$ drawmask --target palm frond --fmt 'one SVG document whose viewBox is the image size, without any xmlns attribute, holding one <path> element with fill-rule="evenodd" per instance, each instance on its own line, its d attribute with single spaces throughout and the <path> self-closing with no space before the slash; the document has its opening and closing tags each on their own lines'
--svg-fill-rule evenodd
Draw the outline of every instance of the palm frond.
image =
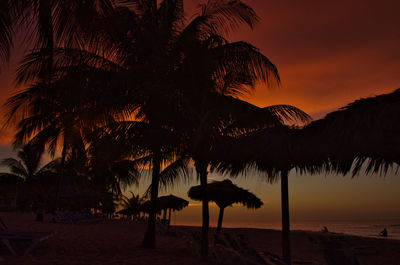
<svg viewBox="0 0 400 265">
<path fill-rule="evenodd" d="M 23 166 L 21 162 L 13 158 L 6 158 L 1 161 L 0 164 L 4 166 L 7 166 L 12 173 L 20 177 L 26 178 L 28 175 L 27 169 Z"/>
<path fill-rule="evenodd" d="M 13 40 L 12 38 L 14 34 L 12 19 L 13 13 L 8 1 L 1 1 L 0 6 L 0 59 L 3 63 L 4 61 L 8 61 L 10 53 L 10 49 L 13 45 Z M 0 73 L 1 71 L 1 66 L 0 68 Z"/>
<path fill-rule="evenodd" d="M 44 48 L 33 50 L 22 59 L 17 70 L 16 79 L 17 84 L 21 84 L 35 80 L 39 77 L 45 64 L 47 63 L 47 57 L 52 55 L 53 59 L 53 66 L 52 73 L 64 75 L 68 71 L 74 70 L 76 71 L 81 70 L 83 66 L 93 69 L 103 69 L 113 72 L 125 69 L 120 64 L 109 59 L 103 55 L 99 55 L 85 50 L 70 48 L 63 48 Z"/>
<path fill-rule="evenodd" d="M 4 186 L 5 185 L 17 185 L 17 183 L 23 183 L 25 179 L 20 176 L 20 175 L 8 173 L 0 173 L 0 185 Z"/>
<path fill-rule="evenodd" d="M 305 124 L 309 123 L 312 119 L 308 114 L 296 107 L 289 105 L 273 105 L 263 108 L 263 109 L 268 111 L 275 115 L 277 117 L 283 122 L 281 123 L 289 122 L 293 122 Z"/>
<path fill-rule="evenodd" d="M 162 189 L 166 189 L 172 186 L 173 185 L 178 185 L 178 184 L 186 181 L 187 182 L 191 176 L 191 173 L 189 168 L 189 163 L 191 159 L 189 156 L 184 156 L 179 158 L 171 163 L 165 168 L 160 172 L 160 188 Z"/>
<path fill-rule="evenodd" d="M 280 78 L 276 66 L 264 55 L 255 47 L 246 42 L 235 42 L 218 46 L 210 50 L 210 55 L 217 64 L 215 67 L 214 76 L 213 77 L 217 84 L 220 93 L 228 95 L 239 96 L 248 93 L 247 88 L 254 89 L 254 86 L 257 80 L 265 82 L 268 86 L 279 85 L 280 83 Z"/>
<path fill-rule="evenodd" d="M 228 0 L 209 0 L 206 4 L 200 4 L 201 13 L 197 17 L 192 20 L 185 30 L 191 34 L 215 34 L 222 35 L 229 34 L 232 30 L 236 30 L 240 25 L 245 24 L 252 28 L 258 20 L 258 17 L 255 12 L 251 7 L 239 0 L 232 1 Z"/>
</svg>

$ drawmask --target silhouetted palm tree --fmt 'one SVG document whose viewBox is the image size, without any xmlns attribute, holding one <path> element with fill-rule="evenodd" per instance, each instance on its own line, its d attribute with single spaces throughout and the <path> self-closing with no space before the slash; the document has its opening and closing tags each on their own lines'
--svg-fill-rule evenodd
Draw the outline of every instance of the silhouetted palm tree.
<svg viewBox="0 0 400 265">
<path fill-rule="evenodd" d="M 218 220 L 217 231 L 217 235 L 221 232 L 224 209 L 229 206 L 235 203 L 239 203 L 246 207 L 255 209 L 260 208 L 263 204 L 260 199 L 250 192 L 239 187 L 235 185 L 229 180 L 225 180 L 221 181 L 215 181 L 211 183 L 207 184 L 209 200 L 214 201 L 220 209 Z M 191 198 L 197 200 L 202 200 L 202 186 L 194 186 L 189 189 L 188 196 Z"/>
<path fill-rule="evenodd" d="M 89 148 L 89 163 L 88 163 L 90 179 L 92 180 L 89 182 L 101 192 L 110 193 L 117 197 L 122 196 L 122 190 L 133 185 L 133 184 L 137 185 L 140 177 L 140 174 L 137 162 L 132 157 L 130 153 L 130 147 L 117 142 L 112 141 L 110 138 L 104 137 L 93 142 Z"/>
<path fill-rule="evenodd" d="M 21 33 L 24 38 L 23 44 L 25 49 L 34 49 L 43 53 L 41 72 L 42 76 L 50 73 L 53 66 L 53 60 L 51 50 L 56 47 L 81 47 L 85 45 L 85 41 L 91 37 L 95 31 L 93 30 L 97 19 L 111 10 L 113 1 L 107 0 L 101 0 L 79 1 L 75 0 L 69 1 L 37 0 L 5 0 L 1 1 L 0 22 L 0 59 L 4 61 L 8 59 L 10 49 L 15 41 L 17 33 Z"/>
<path fill-rule="evenodd" d="M 51 134 L 50 143 L 56 143 L 57 136 L 64 136 L 64 151 L 71 147 L 65 133 L 74 131 L 76 136 L 83 136 L 82 128 L 89 128 L 98 123 L 112 120 L 117 112 L 123 119 L 131 115 L 159 130 L 178 135 L 184 144 L 187 155 L 193 158 L 202 185 L 207 185 L 207 169 L 210 163 L 211 152 L 222 138 L 257 128 L 281 124 L 281 114 L 301 116 L 295 107 L 277 107 L 273 110 L 258 108 L 235 98 L 247 92 L 254 87 L 256 80 L 261 79 L 267 83 L 280 82 L 276 67 L 256 48 L 245 42 L 230 43 L 223 37 L 242 23 L 252 27 L 258 18 L 250 7 L 240 1 L 211 1 L 201 6 L 201 12 L 184 27 L 183 0 L 166 0 L 157 5 L 157 1 L 133 1 L 131 10 L 120 5 L 97 22 L 104 26 L 97 31 L 96 40 L 103 39 L 107 47 L 118 47 L 110 52 L 106 50 L 101 50 L 93 55 L 88 52 L 61 47 L 51 51 L 46 58 L 51 58 L 53 79 L 43 81 L 48 86 L 54 82 L 68 84 L 92 95 L 104 95 L 105 100 L 82 97 L 86 103 L 78 100 L 72 104 L 73 108 L 57 108 L 62 112 L 63 130 Z M 153 138 L 153 146 L 147 146 L 147 156 L 151 157 L 152 173 L 152 212 L 149 219 L 149 227 L 144 242 L 147 247 L 155 247 L 154 233 L 156 202 L 161 169 L 163 162 L 180 155 L 175 151 L 181 148 L 181 143 L 172 148 L 161 139 Z M 38 77 L 38 70 L 42 69 L 42 53 L 47 51 L 40 51 L 27 56 L 21 68 L 18 79 L 22 81 Z M 208 204 L 205 187 L 203 200 L 202 258 L 207 260 L 208 232 Z M 32 132 L 43 127 L 38 121 L 43 118 L 38 116 L 34 127 L 28 119 L 24 121 L 22 129 L 27 128 L 21 138 L 29 138 Z M 23 95 L 11 101 L 12 113 L 19 108 L 17 102 Z M 102 114 L 99 119 L 88 119 L 82 118 L 87 111 L 95 115 L 89 117 L 99 117 L 98 113 Z M 93 71 L 102 82 L 94 82 Z M 39 115 L 34 107 L 30 114 Z M 77 80 L 76 73 L 83 73 Z M 69 109 L 69 115 L 65 114 L 64 109 Z M 111 113 L 106 120 L 104 113 Z M 43 135 L 42 142 L 49 142 Z M 109 27 L 115 23 L 119 23 L 117 27 Z M 107 111 L 109 106 L 113 106 L 111 112 Z M 76 129 L 67 130 L 65 126 Z M 116 44 L 109 44 L 111 39 Z M 45 116 L 45 121 L 52 120 Z M 108 55 L 102 57 L 101 52 Z M 64 82 L 69 79 L 74 82 Z M 77 121 L 80 126 L 75 126 Z"/>
<path fill-rule="evenodd" d="M 12 97 L 7 102 L 5 106 L 9 108 L 10 122 L 13 119 L 21 118 L 17 125 L 17 132 L 15 136 L 14 145 L 19 146 L 29 142 L 31 145 L 38 146 L 43 150 L 47 146 L 50 153 L 54 156 L 61 141 L 61 171 L 58 182 L 58 187 L 62 179 L 65 162 L 68 155 L 72 155 L 80 157 L 84 160 L 85 152 L 85 143 L 83 137 L 95 127 L 98 122 L 96 113 L 97 109 L 88 104 L 93 103 L 92 94 L 86 89 L 80 89 L 82 86 L 75 86 L 69 87 L 70 83 L 75 84 L 78 82 L 72 80 L 69 81 L 64 79 L 56 81 L 50 85 L 46 82 L 40 82 L 32 86 Z"/>
<path fill-rule="evenodd" d="M 38 213 L 37 220 L 43 221 L 42 211 L 44 210 L 44 205 L 50 193 L 55 187 L 55 181 L 59 164 L 59 160 L 54 160 L 39 168 L 42 153 L 41 150 L 26 144 L 18 154 L 19 161 L 13 158 L 7 158 L 2 160 L 1 164 L 8 167 L 11 173 L 0 173 L 0 180 L 13 178 L 18 180 L 16 184 L 18 186 L 18 195 L 31 203 L 34 203 L 34 207 L 38 208 Z M 18 198 L 16 198 L 18 203 Z"/>
<path fill-rule="evenodd" d="M 144 198 L 142 198 L 138 195 L 135 195 L 132 191 L 131 193 L 131 197 L 127 197 L 123 196 L 121 206 L 124 208 L 120 211 L 123 215 L 127 215 L 129 218 L 134 217 L 140 214 L 141 210 L 141 207 L 144 202 Z"/>
<path fill-rule="evenodd" d="M 143 167 L 150 167 L 152 179 L 151 184 L 147 192 L 150 196 L 149 208 L 149 220 L 144 241 L 145 247 L 155 247 L 155 236 L 156 214 L 158 210 L 157 202 L 160 180 L 162 185 L 169 186 L 175 183 L 180 179 L 188 178 L 187 169 L 190 158 L 185 156 L 180 156 L 181 152 L 181 140 L 180 135 L 167 127 L 163 128 L 154 125 L 145 120 L 143 121 L 130 121 L 118 122 L 114 124 L 109 124 L 104 132 L 116 143 L 121 143 L 130 149 L 130 154 L 135 158 L 134 163 Z"/>
</svg>

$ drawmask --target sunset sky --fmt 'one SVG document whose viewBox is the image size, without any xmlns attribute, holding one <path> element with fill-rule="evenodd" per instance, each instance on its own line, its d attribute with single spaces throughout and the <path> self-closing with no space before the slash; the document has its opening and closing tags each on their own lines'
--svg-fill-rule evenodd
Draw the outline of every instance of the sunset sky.
<svg viewBox="0 0 400 265">
<path fill-rule="evenodd" d="M 269 89 L 259 86 L 253 94 L 245 98 L 256 105 L 289 104 L 300 108 L 316 118 L 322 118 L 325 114 L 360 98 L 390 92 L 400 87 L 400 1 L 396 0 L 345 0 L 331 1 L 309 0 L 296 1 L 262 0 L 247 0 L 261 18 L 253 31 L 243 28 L 230 36 L 230 40 L 244 40 L 258 47 L 278 68 L 282 82 L 281 86 Z M 372 176 L 360 176 L 355 179 L 330 176 L 308 176 L 296 177 L 293 172 L 290 178 L 291 207 L 298 219 L 339 218 L 373 218 L 400 218 L 400 177 L 390 174 L 386 179 Z M 262 209 L 254 213 L 254 218 L 263 220 L 269 215 L 271 220 L 279 219 L 279 205 L 280 201 L 279 184 L 272 185 L 261 181 L 257 177 L 237 182 L 254 192 L 267 202 Z M 21 53 L 15 50 L 9 67 L 0 74 L 0 101 L 1 105 L 15 90 L 13 83 L 13 71 Z M 2 129 L 0 133 L 0 159 L 11 154 L 10 141 L 13 131 Z M 185 0 L 186 14 L 193 14 L 199 1 Z M 178 188 L 178 193 L 185 195 L 187 186 Z M 235 211 L 226 210 L 227 219 L 235 215 Z M 238 209 L 237 216 L 248 213 Z M 189 214 L 184 218 L 190 219 L 190 210 L 184 210 Z M 199 206 L 196 214 L 201 215 Z"/>
</svg>

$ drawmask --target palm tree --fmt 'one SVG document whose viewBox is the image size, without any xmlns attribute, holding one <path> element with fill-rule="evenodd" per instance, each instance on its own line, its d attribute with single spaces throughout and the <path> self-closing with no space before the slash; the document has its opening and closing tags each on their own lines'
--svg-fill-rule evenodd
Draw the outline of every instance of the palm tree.
<svg viewBox="0 0 400 265">
<path fill-rule="evenodd" d="M 10 52 L 10 48 L 13 44 L 12 37 L 13 33 L 12 22 L 12 13 L 10 9 L 9 2 L 7 1 L 2 1 L 2 5 L 0 11 L 0 60 L 3 61 L 7 61 L 9 58 Z"/>
<path fill-rule="evenodd" d="M 278 123 L 279 119 L 274 117 L 275 111 L 262 111 L 234 98 L 249 91 L 255 84 L 256 79 L 260 78 L 268 83 L 279 82 L 279 77 L 275 66 L 253 46 L 244 42 L 229 43 L 223 36 L 241 24 L 252 26 L 257 21 L 257 17 L 252 9 L 240 1 L 211 1 L 201 7 L 203 11 L 184 28 L 183 1 L 164 0 L 158 7 L 156 1 L 140 2 L 134 0 L 132 9 L 121 7 L 115 8 L 110 17 L 105 17 L 100 23 L 111 21 L 129 21 L 121 24 L 120 31 L 107 27 L 100 30 L 99 38 L 104 38 L 106 44 L 111 39 L 117 42 L 113 47 L 117 47 L 111 61 L 108 57 L 90 55 L 86 52 L 63 48 L 57 49 L 62 56 L 58 62 L 54 49 L 46 58 L 52 58 L 57 69 L 51 71 L 56 78 L 65 77 L 66 66 L 85 66 L 84 75 L 93 72 L 104 74 L 108 71 L 107 78 L 114 77 L 99 84 L 83 76 L 79 89 L 88 91 L 87 87 L 101 87 L 101 94 L 110 95 L 104 105 L 97 103 L 90 106 L 109 106 L 115 104 L 124 118 L 135 113 L 138 119 L 144 120 L 156 127 L 175 132 L 179 131 L 186 144 L 190 156 L 194 158 L 197 171 L 203 184 L 207 184 L 207 170 L 211 148 L 218 137 L 208 137 L 217 133 L 231 134 L 236 130 L 241 130 L 243 126 L 234 125 L 238 119 L 233 117 L 229 111 L 242 108 L 251 110 L 258 113 L 257 117 L 263 117 L 264 126 Z M 153 214 L 156 207 L 156 202 L 161 165 L 165 157 L 164 145 L 153 144 L 150 151 L 153 169 L 152 185 Z M 20 80 L 31 80 L 43 65 L 40 52 L 31 54 L 26 58 L 19 76 Z M 203 196 L 203 221 L 202 252 L 203 260 L 207 258 L 208 209 L 207 196 Z M 74 113 L 83 113 L 77 110 L 90 105 L 89 100 L 84 104 L 75 104 Z M 155 215 L 151 214 L 149 220 L 149 229 L 154 231 Z M 154 240 L 145 240 L 144 246 L 154 247 Z M 34 132 L 39 127 L 31 126 L 29 132 Z M 155 233 L 148 233 L 147 238 L 153 238 Z M 80 115 L 73 115 L 75 123 Z M 229 109 L 224 111 L 220 103 Z M 64 134 L 53 134 L 52 139 L 57 139 L 56 135 Z M 64 141 L 67 150 L 70 145 Z M 237 111 L 235 115 L 244 116 Z M 45 80 L 46 85 L 52 82 Z"/>
<path fill-rule="evenodd" d="M 130 153 L 130 148 L 126 145 L 113 141 L 107 137 L 103 137 L 90 144 L 89 151 L 89 173 L 91 181 L 90 182 L 92 186 L 96 187 L 100 192 L 107 193 L 109 192 L 118 198 L 122 196 L 122 192 L 121 188 L 124 189 L 134 184 L 138 185 L 140 174 L 137 162 L 135 162 Z"/>
<path fill-rule="evenodd" d="M 122 204 L 123 208 L 120 212 L 129 217 L 130 220 L 131 216 L 134 217 L 140 214 L 142 204 L 144 203 L 144 198 L 142 198 L 138 195 L 135 196 L 133 192 L 131 192 L 131 197 L 128 198 L 128 197 L 123 196 L 122 200 Z"/>
<path fill-rule="evenodd" d="M 34 49 L 43 52 L 43 62 L 40 76 L 51 74 L 51 70 L 53 66 L 53 59 L 51 51 L 53 48 L 62 46 L 67 47 L 83 47 L 85 44 L 85 39 L 90 39 L 94 32 L 93 28 L 97 19 L 111 10 L 113 1 L 109 0 L 71 1 L 35 0 L 5 0 L 1 2 L 0 21 L 0 60 L 8 60 L 10 48 L 12 47 L 18 33 L 21 32 L 24 37 L 23 45 L 25 49 Z"/>
<path fill-rule="evenodd" d="M 12 158 L 7 158 L 2 160 L 1 164 L 8 167 L 11 173 L 1 173 L 0 176 L 1 181 L 12 178 L 13 179 L 17 179 L 18 193 L 22 194 L 15 194 L 29 200 L 29 202 L 33 202 L 38 209 L 37 214 L 38 212 L 37 221 L 43 221 L 43 216 L 44 204 L 48 198 L 51 190 L 55 188 L 55 181 L 59 160 L 54 160 L 39 168 L 41 157 L 41 150 L 29 145 L 25 145 L 18 153 L 19 160 Z"/>
<path fill-rule="evenodd" d="M 235 185 L 229 180 L 225 180 L 221 181 L 215 181 L 207 185 L 209 200 L 214 201 L 220 209 L 218 220 L 217 231 L 217 235 L 221 232 L 224 209 L 229 206 L 235 203 L 240 203 L 248 208 L 258 209 L 263 205 L 262 201 L 252 193 L 239 187 Z M 197 200 L 202 200 L 202 186 L 194 186 L 189 189 L 188 196 L 191 198 Z"/>
<path fill-rule="evenodd" d="M 30 142 L 31 145 L 39 146 L 43 151 L 46 145 L 50 153 L 54 156 L 61 140 L 61 171 L 58 181 L 57 187 L 60 186 L 64 173 L 66 159 L 68 155 L 80 156 L 83 160 L 85 155 L 85 146 L 84 137 L 97 126 L 104 117 L 100 115 L 105 112 L 94 105 L 98 103 L 89 89 L 82 89 L 82 83 L 78 83 L 83 79 L 74 75 L 55 81 L 50 84 L 47 82 L 39 82 L 12 97 L 7 101 L 6 106 L 9 110 L 9 125 L 16 117 L 21 119 L 17 125 L 17 132 L 15 136 L 14 145 L 19 146 Z"/>
</svg>

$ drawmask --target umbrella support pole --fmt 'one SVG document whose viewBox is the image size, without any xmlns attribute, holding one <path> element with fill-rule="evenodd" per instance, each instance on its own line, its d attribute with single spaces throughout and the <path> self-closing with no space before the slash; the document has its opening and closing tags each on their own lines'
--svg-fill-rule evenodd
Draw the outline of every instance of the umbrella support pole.
<svg viewBox="0 0 400 265">
<path fill-rule="evenodd" d="M 167 222 L 168 226 L 167 230 L 169 233 L 170 228 L 171 214 L 171 208 L 169 208 L 169 212 L 168 223 Z"/>
<path fill-rule="evenodd" d="M 220 207 L 220 210 L 218 220 L 217 229 L 216 233 L 219 234 L 220 234 L 222 228 L 222 224 L 224 212 L 224 208 Z"/>
<path fill-rule="evenodd" d="M 288 171 L 284 170 L 286 171 L 281 171 L 281 190 L 282 224 L 282 254 L 283 258 L 288 265 L 292 264 L 291 263 L 291 255 L 290 232 L 290 228 L 289 205 L 288 182 Z"/>
</svg>

